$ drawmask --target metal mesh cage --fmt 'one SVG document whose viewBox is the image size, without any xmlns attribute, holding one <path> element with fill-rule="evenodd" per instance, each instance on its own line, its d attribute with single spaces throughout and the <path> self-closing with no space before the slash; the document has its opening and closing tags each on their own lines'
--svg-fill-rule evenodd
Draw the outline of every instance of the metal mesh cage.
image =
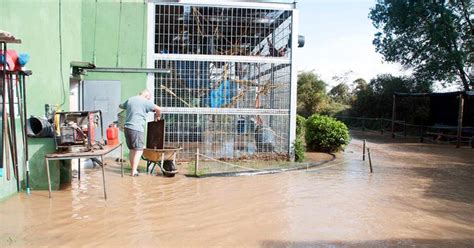
<svg viewBox="0 0 474 248">
<path fill-rule="evenodd" d="M 163 117 L 166 121 L 166 134 L 165 141 L 168 146 L 179 146 L 184 148 L 179 158 L 191 158 L 198 147 L 203 154 L 218 158 L 226 158 L 230 159 L 268 154 L 288 154 L 289 148 L 291 81 L 291 40 L 292 10 L 282 10 L 242 7 L 231 7 L 197 6 L 182 4 L 156 4 L 155 13 L 155 31 L 154 54 L 155 68 L 170 70 L 170 75 L 155 75 L 154 86 L 155 103 L 163 107 Z"/>
</svg>

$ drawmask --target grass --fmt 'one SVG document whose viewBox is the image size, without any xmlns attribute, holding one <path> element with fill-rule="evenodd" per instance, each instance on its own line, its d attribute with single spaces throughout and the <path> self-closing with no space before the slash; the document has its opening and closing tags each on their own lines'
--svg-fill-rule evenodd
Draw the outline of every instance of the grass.
<svg viewBox="0 0 474 248">
<path fill-rule="evenodd" d="M 196 176 L 202 176 L 208 174 L 227 172 L 237 172 L 253 170 L 253 169 L 260 170 L 275 169 L 290 168 L 297 167 L 303 165 L 303 163 L 300 163 L 288 161 L 272 161 L 250 160 L 228 161 L 224 161 L 220 162 L 216 161 L 205 161 L 203 160 L 199 162 L 199 168 Z M 185 175 L 196 175 L 195 168 L 195 161 L 191 161 L 180 165 L 185 171 Z"/>
</svg>

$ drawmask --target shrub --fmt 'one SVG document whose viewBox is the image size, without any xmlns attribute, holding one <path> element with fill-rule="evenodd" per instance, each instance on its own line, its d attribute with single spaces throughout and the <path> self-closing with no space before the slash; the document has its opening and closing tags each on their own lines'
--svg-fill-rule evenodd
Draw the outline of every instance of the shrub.
<svg viewBox="0 0 474 248">
<path fill-rule="evenodd" d="M 309 117 L 306 122 L 305 138 L 306 142 L 308 148 L 313 151 L 330 152 L 334 152 L 339 150 L 349 143 L 349 134 L 347 126 L 343 123 L 333 118 L 326 116 L 318 115 L 316 114 Z"/>
<path fill-rule="evenodd" d="M 295 161 L 300 162 L 304 161 L 306 149 L 306 145 L 304 141 L 305 125 L 306 120 L 303 116 L 297 115 L 296 122 L 296 137 L 295 141 L 293 145 L 294 147 L 295 157 Z"/>
<path fill-rule="evenodd" d="M 305 124 L 306 120 L 303 116 L 299 115 L 297 115 L 296 118 L 296 137 L 304 135 Z"/>
<path fill-rule="evenodd" d="M 298 162 L 303 162 L 305 158 L 306 147 L 304 142 L 303 137 L 299 137 L 297 136 L 293 145 L 294 146 L 295 156 L 295 161 Z"/>
</svg>

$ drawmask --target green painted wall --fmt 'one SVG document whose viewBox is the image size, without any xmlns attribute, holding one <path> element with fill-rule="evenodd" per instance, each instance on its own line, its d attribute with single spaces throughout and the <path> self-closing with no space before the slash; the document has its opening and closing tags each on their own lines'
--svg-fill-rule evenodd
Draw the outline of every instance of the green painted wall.
<svg viewBox="0 0 474 248">
<path fill-rule="evenodd" d="M 84 61 L 93 62 L 98 67 L 146 67 L 146 5 L 144 0 L 41 0 L 0 0 L 1 11 L 0 20 L 0 30 L 9 31 L 22 41 L 22 44 L 11 44 L 9 48 L 30 54 L 30 60 L 26 67 L 33 71 L 33 75 L 27 79 L 27 100 L 28 116 L 32 115 L 43 116 L 45 103 L 58 106 L 65 111 L 69 111 L 69 77 L 70 69 L 69 65 L 71 61 Z M 29 150 L 32 190 L 47 189 L 47 183 L 44 159 L 44 154 L 54 151 L 54 144 L 52 139 L 29 138 Z M 90 80 L 121 80 L 122 90 L 121 96 L 114 96 L 123 100 L 138 93 L 142 89 L 146 87 L 146 74 L 90 73 L 83 79 Z M 13 180 L 7 181 L 4 175 L 0 180 L 0 200 L 16 192 L 16 182 Z M 51 171 L 53 182 L 53 188 L 58 189 L 60 180 L 60 164 L 56 162 L 51 164 Z M 22 158 L 19 162 L 22 176 L 24 163 Z M 67 162 L 63 171 L 68 172 L 70 167 Z M 17 127 L 17 135 L 21 138 L 20 127 Z M 68 176 L 61 175 L 66 181 Z M 23 146 L 19 143 L 19 152 Z"/>
</svg>

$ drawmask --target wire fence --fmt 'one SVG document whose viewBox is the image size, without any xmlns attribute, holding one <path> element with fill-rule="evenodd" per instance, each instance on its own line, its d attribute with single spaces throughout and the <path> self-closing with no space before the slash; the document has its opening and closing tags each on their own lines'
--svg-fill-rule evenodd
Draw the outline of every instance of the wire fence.
<svg viewBox="0 0 474 248">
<path fill-rule="evenodd" d="M 399 137 L 408 138 L 414 138 L 423 143 L 455 144 L 459 146 L 470 146 L 474 148 L 474 127 L 461 127 L 458 134 L 458 126 L 437 125 L 429 126 L 412 124 L 397 120 L 393 122 L 391 119 L 381 118 L 352 117 L 346 116 L 337 116 L 336 118 L 346 124 L 351 129 L 356 130 L 380 132 L 382 134 L 387 133 L 391 133 L 393 138 Z"/>
<path fill-rule="evenodd" d="M 194 159 L 187 163 L 187 176 L 203 177 L 216 176 L 246 176 L 253 175 L 270 174 L 288 171 L 300 170 L 305 169 L 309 169 L 323 165 L 335 159 L 335 155 L 330 158 L 315 162 L 293 162 L 288 160 L 288 157 L 282 155 L 276 158 L 273 156 L 264 156 L 225 160 L 223 159 L 216 159 L 210 156 L 200 153 L 198 149 L 194 155 Z"/>
</svg>

